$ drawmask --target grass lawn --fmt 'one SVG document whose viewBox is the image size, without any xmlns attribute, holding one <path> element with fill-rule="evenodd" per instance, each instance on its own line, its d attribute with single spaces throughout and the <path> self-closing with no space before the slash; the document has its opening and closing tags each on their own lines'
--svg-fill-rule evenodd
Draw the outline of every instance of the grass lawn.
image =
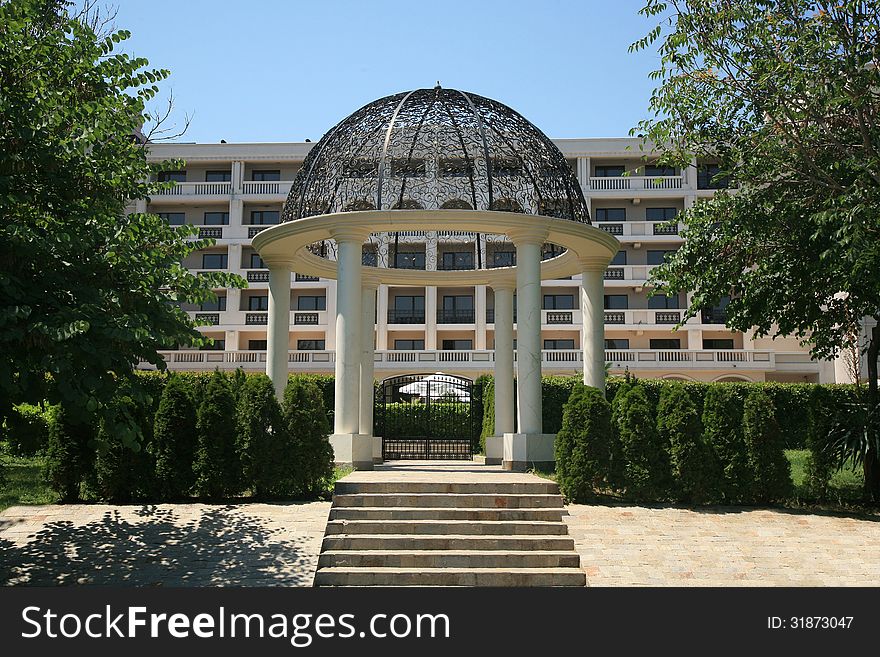
<svg viewBox="0 0 880 657">
<path fill-rule="evenodd" d="M 0 511 L 14 505 L 27 505 L 50 504 L 57 501 L 57 495 L 48 488 L 43 478 L 43 471 L 44 461 L 43 457 L 14 457 L 7 455 L 2 455 L 4 480 L 0 482 Z"/>
<path fill-rule="evenodd" d="M 848 467 L 835 473 L 830 481 L 827 504 L 846 506 L 860 503 L 864 484 L 864 476 L 861 470 L 853 471 Z M 806 486 L 806 462 L 810 450 L 786 450 L 785 453 L 791 465 L 791 472 L 795 493 L 795 503 L 812 502 Z"/>
</svg>

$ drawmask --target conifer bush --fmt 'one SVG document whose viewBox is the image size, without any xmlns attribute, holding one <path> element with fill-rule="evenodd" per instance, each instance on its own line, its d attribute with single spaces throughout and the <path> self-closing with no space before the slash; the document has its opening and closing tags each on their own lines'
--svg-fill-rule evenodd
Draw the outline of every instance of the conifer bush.
<svg viewBox="0 0 880 657">
<path fill-rule="evenodd" d="M 328 439 L 330 429 L 320 389 L 314 382 L 303 377 L 291 377 L 285 390 L 283 401 L 283 422 L 291 442 L 293 470 L 289 478 L 289 486 L 294 495 L 304 497 L 313 497 L 322 490 L 325 482 L 332 477 L 334 469 L 334 453 Z"/>
<path fill-rule="evenodd" d="M 63 406 L 57 406 L 50 416 L 49 435 L 45 471 L 47 483 L 60 497 L 64 503 L 79 500 L 81 483 L 90 475 L 93 467 L 92 450 L 90 443 L 94 438 L 94 430 L 92 425 L 66 410 Z"/>
<path fill-rule="evenodd" d="M 241 384 L 237 406 L 237 423 L 238 443 L 241 456 L 243 480 L 257 498 L 268 498 L 286 495 L 285 484 L 296 465 L 293 461 L 293 447 L 283 420 L 281 407 L 277 399 L 272 381 L 265 375 L 250 376 Z"/>
<path fill-rule="evenodd" d="M 753 489 L 753 475 L 751 471 L 749 455 L 742 431 L 742 405 L 734 389 L 729 384 L 717 383 L 709 386 L 704 399 L 704 408 L 702 418 L 705 442 L 713 448 L 718 458 L 724 480 L 723 489 L 724 499 L 727 503 L 736 504 L 748 501 Z"/>
<path fill-rule="evenodd" d="M 764 504 L 784 499 L 791 493 L 792 486 L 790 468 L 790 464 L 784 453 L 785 442 L 777 420 L 774 406 L 769 396 L 763 390 L 757 389 L 749 393 L 745 400 L 743 410 L 743 435 L 749 454 L 749 464 L 753 481 L 752 500 L 757 503 Z"/>
<path fill-rule="evenodd" d="M 579 384 L 575 387 L 563 409 L 562 425 L 557 435 L 555 449 L 557 481 L 564 496 L 571 501 L 581 502 L 594 498 L 597 492 L 604 487 L 608 474 L 610 463 L 611 421 L 611 406 L 599 390 Z"/>
<path fill-rule="evenodd" d="M 197 445 L 196 423 L 197 417 L 197 409 L 189 383 L 181 376 L 173 374 L 168 378 L 159 400 L 159 405 L 154 417 L 152 447 L 155 460 L 155 475 L 159 496 L 166 501 L 176 501 L 188 496 L 192 491 L 195 481 L 194 463 Z"/>
<path fill-rule="evenodd" d="M 196 430 L 198 445 L 195 463 L 196 489 L 199 496 L 214 500 L 228 497 L 240 492 L 240 463 L 236 437 L 236 408 L 234 394 L 227 377 L 218 371 L 214 371 L 205 387 L 202 400 L 198 408 Z"/>
<path fill-rule="evenodd" d="M 611 404 L 611 423 L 610 446 L 609 450 L 610 460 L 608 481 L 611 488 L 617 491 L 622 491 L 625 487 L 625 461 L 623 447 L 620 436 L 620 408 L 624 398 L 632 386 L 628 376 L 627 379 L 621 382 L 613 388 L 614 393 Z M 611 394 L 610 390 L 606 389 L 606 394 Z"/>
<path fill-rule="evenodd" d="M 702 504 L 715 500 L 720 494 L 721 483 L 719 470 L 715 455 L 709 446 L 704 442 L 701 423 L 697 408 L 684 386 L 673 382 L 662 389 L 657 410 L 657 429 L 663 443 L 668 445 L 674 494 L 679 501 L 697 504 Z"/>
<path fill-rule="evenodd" d="M 153 428 L 149 421 L 150 407 L 135 402 L 124 386 L 109 404 L 111 411 L 100 420 L 97 439 L 100 446 L 96 453 L 94 491 L 100 499 L 113 502 L 126 503 L 138 498 L 155 499 L 157 491 L 155 484 L 155 466 L 153 454 L 150 450 Z"/>
<path fill-rule="evenodd" d="M 640 385 L 635 385 L 625 393 L 618 406 L 618 426 L 624 461 L 624 479 L 627 495 L 636 499 L 654 501 L 666 499 L 670 482 L 668 454 L 664 449 L 656 427 L 656 422 L 646 393 Z"/>
</svg>

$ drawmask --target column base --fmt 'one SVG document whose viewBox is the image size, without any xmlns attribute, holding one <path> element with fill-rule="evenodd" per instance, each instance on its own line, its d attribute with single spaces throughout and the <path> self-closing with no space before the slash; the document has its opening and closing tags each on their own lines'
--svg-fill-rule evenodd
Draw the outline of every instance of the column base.
<svg viewBox="0 0 880 657">
<path fill-rule="evenodd" d="M 503 436 L 499 435 L 497 436 L 490 436 L 486 437 L 485 444 L 486 453 L 485 456 L 485 465 L 501 465 L 503 460 Z"/>
<path fill-rule="evenodd" d="M 382 445 L 382 437 L 376 436 L 372 436 L 372 459 L 374 464 L 383 462 Z"/>
<path fill-rule="evenodd" d="M 511 471 L 524 472 L 532 469 L 551 470 L 555 469 L 555 455 L 554 450 L 555 434 L 537 434 L 507 433 L 503 436 L 503 444 L 502 469 Z"/>
<path fill-rule="evenodd" d="M 373 466 L 372 437 L 364 434 L 334 434 L 329 437 L 330 444 L 333 448 L 335 464 L 352 466 L 357 470 L 371 470 Z"/>
</svg>

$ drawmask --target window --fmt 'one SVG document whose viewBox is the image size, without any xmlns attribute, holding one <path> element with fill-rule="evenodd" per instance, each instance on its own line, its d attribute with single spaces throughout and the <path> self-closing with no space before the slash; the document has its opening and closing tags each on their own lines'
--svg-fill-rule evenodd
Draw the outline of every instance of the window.
<svg viewBox="0 0 880 657">
<path fill-rule="evenodd" d="M 218 339 L 214 338 L 210 344 L 200 347 L 200 350 L 213 351 L 225 351 L 225 339 Z"/>
<path fill-rule="evenodd" d="M 702 322 L 705 324 L 726 324 L 726 309 L 730 302 L 729 296 L 724 296 L 719 301 L 718 305 L 713 307 L 703 309 L 701 314 L 702 316 Z"/>
<path fill-rule="evenodd" d="M 629 349 L 629 339 L 624 339 L 616 338 L 614 339 L 605 339 L 605 349 L 612 350 Z"/>
<path fill-rule="evenodd" d="M 394 350 L 424 350 L 425 341 L 422 339 L 395 339 L 394 344 Z"/>
<path fill-rule="evenodd" d="M 254 269 L 262 269 L 266 268 L 264 261 L 262 259 L 258 253 L 251 253 L 250 256 L 249 268 Z"/>
<path fill-rule="evenodd" d="M 654 207 L 652 208 L 646 208 L 646 220 L 653 222 L 663 222 L 672 220 L 677 216 L 678 210 L 673 207 Z"/>
<path fill-rule="evenodd" d="M 264 340 L 248 340 L 248 350 L 267 350 L 267 340 L 263 339 Z"/>
<path fill-rule="evenodd" d="M 202 269 L 227 269 L 228 257 L 226 253 L 207 253 L 202 255 Z"/>
<path fill-rule="evenodd" d="M 624 250 L 619 250 L 610 263 L 610 265 L 627 265 L 627 252 Z"/>
<path fill-rule="evenodd" d="M 662 165 L 646 165 L 644 171 L 645 171 L 644 175 L 647 177 L 668 177 L 677 175 L 674 167 Z"/>
<path fill-rule="evenodd" d="M 395 268 L 404 269 L 416 269 L 425 270 L 425 253 L 421 252 L 395 252 L 394 264 Z"/>
<path fill-rule="evenodd" d="M 423 316 L 425 309 L 425 296 L 397 296 L 394 300 L 394 310 L 398 313 L 411 313 L 415 315 L 419 314 Z"/>
<path fill-rule="evenodd" d="M 473 350 L 473 341 L 470 339 L 444 339 L 442 342 L 442 350 Z"/>
<path fill-rule="evenodd" d="M 663 263 L 665 258 L 666 258 L 667 254 L 673 254 L 676 250 L 647 250 L 647 265 L 658 265 Z"/>
<path fill-rule="evenodd" d="M 159 182 L 167 182 L 172 181 L 180 183 L 182 182 L 186 182 L 186 171 L 184 170 L 182 171 L 165 171 L 159 172 L 157 177 Z"/>
<path fill-rule="evenodd" d="M 516 262 L 516 251 L 494 251 L 492 258 L 492 267 L 506 267 L 515 266 Z"/>
<path fill-rule="evenodd" d="M 421 159 L 412 159 L 394 158 L 392 161 L 392 176 L 397 177 L 424 177 L 426 172 L 425 164 L 425 160 Z"/>
<path fill-rule="evenodd" d="M 321 311 L 326 310 L 326 296 L 299 296 L 297 300 L 297 310 L 306 311 Z"/>
<path fill-rule="evenodd" d="M 261 181 L 265 182 L 274 181 L 280 181 L 280 170 L 255 170 L 251 172 L 251 181 Z"/>
<path fill-rule="evenodd" d="M 231 170 L 210 170 L 205 172 L 205 182 L 227 182 L 231 181 Z"/>
<path fill-rule="evenodd" d="M 619 177 L 623 175 L 625 171 L 625 167 L 622 165 L 615 165 L 611 166 L 607 165 L 599 165 L 595 167 L 595 177 Z"/>
<path fill-rule="evenodd" d="M 545 339 L 543 342 L 543 349 L 546 350 L 569 349 L 575 349 L 575 343 L 574 339 Z"/>
<path fill-rule="evenodd" d="M 226 301 L 227 303 L 227 296 L 218 296 L 215 301 L 207 301 L 200 304 L 199 309 L 202 311 L 225 311 L 227 308 Z"/>
<path fill-rule="evenodd" d="M 466 311 L 474 309 L 474 297 L 467 295 L 450 295 L 448 296 L 444 296 L 442 301 L 444 310 L 457 310 Z"/>
<path fill-rule="evenodd" d="M 447 270 L 464 270 L 473 269 L 474 263 L 474 254 L 471 252 L 444 252 L 442 255 L 442 269 Z"/>
<path fill-rule="evenodd" d="M 543 297 L 543 310 L 570 310 L 575 308 L 574 303 L 574 295 L 566 294 L 545 294 Z"/>
<path fill-rule="evenodd" d="M 248 310 L 253 311 L 263 311 L 268 310 L 268 296 L 267 295 L 263 296 L 252 296 L 248 297 Z"/>
<path fill-rule="evenodd" d="M 697 180 L 697 185 L 698 189 L 723 189 L 729 187 L 730 181 L 728 177 L 717 177 L 720 172 L 720 167 L 716 164 L 706 164 L 698 167 Z"/>
<path fill-rule="evenodd" d="M 299 339 L 297 342 L 297 350 L 302 351 L 325 350 L 325 339 Z"/>
<path fill-rule="evenodd" d="M 649 343 L 652 350 L 658 349 L 663 350 L 676 350 L 681 348 L 679 339 L 650 339 Z"/>
<path fill-rule="evenodd" d="M 734 349 L 734 342 L 732 338 L 730 339 L 703 339 L 703 349 L 712 350 L 730 350 Z"/>
<path fill-rule="evenodd" d="M 627 295 L 604 295 L 604 308 L 607 310 L 622 310 L 628 308 L 628 299 Z"/>
<path fill-rule="evenodd" d="M 680 308 L 678 295 L 667 296 L 663 294 L 658 294 L 648 298 L 648 309 L 676 309 Z"/>
<path fill-rule="evenodd" d="M 626 208 L 599 208 L 595 210 L 596 221 L 626 221 Z"/>
<path fill-rule="evenodd" d="M 184 225 L 186 222 L 186 216 L 184 212 L 162 212 L 157 215 L 164 220 L 170 225 Z"/>
<path fill-rule="evenodd" d="M 251 218 L 250 225 L 273 225 L 279 223 L 279 211 L 259 210 L 261 211 L 252 211 L 250 216 Z"/>
<path fill-rule="evenodd" d="M 213 212 L 204 212 L 204 225 L 229 225 L 229 212 L 219 212 L 215 211 Z"/>
</svg>

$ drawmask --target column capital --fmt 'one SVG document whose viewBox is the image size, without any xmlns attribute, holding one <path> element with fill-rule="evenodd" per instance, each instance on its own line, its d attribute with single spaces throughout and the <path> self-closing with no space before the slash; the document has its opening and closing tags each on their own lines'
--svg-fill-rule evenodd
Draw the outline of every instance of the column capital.
<svg viewBox="0 0 880 657">
<path fill-rule="evenodd" d="M 608 266 L 610 259 L 605 256 L 586 256 L 579 258 L 579 262 L 583 271 L 604 271 Z"/>
<path fill-rule="evenodd" d="M 502 279 L 497 281 L 494 281 L 489 284 L 493 291 L 515 291 L 517 286 L 516 285 L 516 279 Z"/>
<path fill-rule="evenodd" d="M 356 242 L 363 243 L 369 237 L 370 233 L 369 228 L 357 226 L 338 226 L 329 228 L 330 236 L 338 242 Z"/>
<path fill-rule="evenodd" d="M 277 257 L 271 257 L 269 258 L 263 258 L 263 261 L 269 269 L 280 268 L 285 268 L 289 270 L 293 269 L 293 258 Z"/>
<path fill-rule="evenodd" d="M 532 226 L 520 226 L 509 229 L 506 233 L 514 243 L 518 247 L 522 245 L 534 244 L 541 245 L 546 241 L 548 234 L 548 230 L 544 226 L 538 225 Z"/>
</svg>

